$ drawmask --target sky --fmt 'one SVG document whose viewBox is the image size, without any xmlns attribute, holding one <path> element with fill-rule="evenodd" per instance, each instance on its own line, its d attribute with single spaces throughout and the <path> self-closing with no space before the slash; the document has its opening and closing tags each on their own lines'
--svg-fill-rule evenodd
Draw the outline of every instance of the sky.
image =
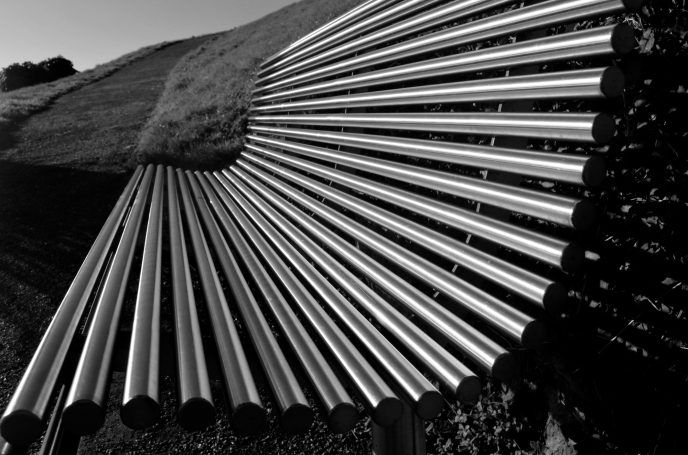
<svg viewBox="0 0 688 455">
<path fill-rule="evenodd" d="M 0 0 L 0 69 L 14 63 L 29 61 L 36 62 L 60 55 L 72 61 L 76 69 L 81 71 L 111 60 L 141 47 L 161 42 L 227 30 L 252 21 L 297 0 Z"/>
</svg>

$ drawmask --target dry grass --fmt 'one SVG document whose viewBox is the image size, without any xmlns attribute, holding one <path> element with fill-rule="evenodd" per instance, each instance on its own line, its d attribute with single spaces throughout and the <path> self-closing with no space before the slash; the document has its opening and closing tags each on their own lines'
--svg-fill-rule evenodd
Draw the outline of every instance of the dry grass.
<svg viewBox="0 0 688 455">
<path fill-rule="evenodd" d="M 361 2 L 361 0 L 304 0 L 288 6 L 259 20 L 227 32 L 209 40 L 181 60 L 170 74 L 164 92 L 140 137 L 137 152 L 139 162 L 156 162 L 194 168 L 217 168 L 232 161 L 242 147 L 254 76 L 261 61 L 312 30 L 340 15 Z"/>
<path fill-rule="evenodd" d="M 109 62 L 71 76 L 48 83 L 31 86 L 9 92 L 0 93 L 0 131 L 8 130 L 19 121 L 23 120 L 31 115 L 44 109 L 52 102 L 59 97 L 96 81 L 103 79 L 119 69 L 131 63 L 149 55 L 156 51 L 168 46 L 174 42 L 165 42 L 159 44 L 148 46 L 122 56 Z"/>
</svg>

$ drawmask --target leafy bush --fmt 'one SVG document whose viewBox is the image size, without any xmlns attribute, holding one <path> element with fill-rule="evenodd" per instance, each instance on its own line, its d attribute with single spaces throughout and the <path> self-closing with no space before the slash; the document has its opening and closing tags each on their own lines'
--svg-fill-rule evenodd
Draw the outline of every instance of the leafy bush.
<svg viewBox="0 0 688 455">
<path fill-rule="evenodd" d="M 17 63 L 12 64 L 5 68 L 0 74 L 0 91 L 10 91 L 25 87 L 47 82 L 51 82 L 64 77 L 70 76 L 77 73 L 73 66 L 72 62 L 62 56 L 58 56 L 41 61 L 37 64 L 31 62 Z"/>
</svg>

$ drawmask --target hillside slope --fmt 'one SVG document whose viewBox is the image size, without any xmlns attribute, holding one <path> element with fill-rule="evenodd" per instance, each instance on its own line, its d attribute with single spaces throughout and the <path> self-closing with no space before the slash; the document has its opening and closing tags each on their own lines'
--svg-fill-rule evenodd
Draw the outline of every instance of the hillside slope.
<svg viewBox="0 0 688 455">
<path fill-rule="evenodd" d="M 170 45 L 124 67 L 110 76 L 60 97 L 47 109 L 28 118 L 4 145 L 0 145 L 0 160 L 41 165 L 52 165 L 90 171 L 111 172 L 121 172 L 131 167 L 131 156 L 141 130 L 162 92 L 169 72 L 181 57 L 201 44 L 208 36 L 183 41 Z"/>
<path fill-rule="evenodd" d="M 270 14 L 259 20 L 224 33 L 185 56 L 172 71 L 160 100 L 141 135 L 137 150 L 141 162 L 159 162 L 194 168 L 217 168 L 231 161 L 241 148 L 255 72 L 261 61 L 316 28 L 363 2 L 359 0 L 302 0 Z"/>
</svg>

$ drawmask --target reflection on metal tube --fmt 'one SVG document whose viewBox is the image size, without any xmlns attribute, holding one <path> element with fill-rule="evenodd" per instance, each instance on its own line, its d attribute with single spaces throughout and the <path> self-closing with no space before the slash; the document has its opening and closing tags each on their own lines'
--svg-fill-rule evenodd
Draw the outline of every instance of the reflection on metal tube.
<svg viewBox="0 0 688 455">
<path fill-rule="evenodd" d="M 263 430 L 267 422 L 267 416 L 252 376 L 248 362 L 231 313 L 218 279 L 215 266 L 203 233 L 183 174 L 179 168 L 176 172 L 188 228 L 190 235 L 199 276 L 212 326 L 222 373 L 231 410 L 231 425 L 234 430 L 243 434 L 254 434 Z"/>
<path fill-rule="evenodd" d="M 15 446 L 24 447 L 29 445 L 40 437 L 47 419 L 48 407 L 58 379 L 80 321 L 98 278 L 118 229 L 123 220 L 136 188 L 143 173 L 143 166 L 138 166 L 116 203 L 83 262 L 44 334 L 31 360 L 7 406 L 0 422 L 0 430 L 2 437 Z"/>
<path fill-rule="evenodd" d="M 386 229 L 394 232 L 415 242 L 420 246 L 438 254 L 470 270 L 488 280 L 492 281 L 508 290 L 525 298 L 541 307 L 555 310 L 559 309 L 567 294 L 566 290 L 559 284 L 469 246 L 464 243 L 405 218 L 317 182 L 269 161 L 244 153 L 243 159 L 267 169 L 294 183 L 330 200 L 339 205 L 380 225 Z"/>
<path fill-rule="evenodd" d="M 176 179 L 172 168 L 167 166 L 167 185 L 169 230 L 171 265 L 171 279 L 174 310 L 178 396 L 178 407 L 177 420 L 182 427 L 191 431 L 203 428 L 211 424 L 216 416 L 212 398 L 203 345 L 192 284 L 187 250 L 178 198 Z"/>
<path fill-rule="evenodd" d="M 601 183 L 605 175 L 604 159 L 596 156 L 587 156 L 491 146 L 452 142 L 406 138 L 400 138 L 392 136 L 372 135 L 324 130 L 289 128 L 277 128 L 250 124 L 249 131 L 337 145 L 341 145 L 411 157 L 476 167 L 559 181 L 581 185 L 595 186 Z M 248 135 L 247 139 L 257 141 L 260 136 Z"/>
<path fill-rule="evenodd" d="M 196 203 L 195 206 L 203 221 L 207 233 L 223 272 L 234 301 L 239 310 L 258 356 L 279 408 L 281 426 L 289 433 L 298 433 L 306 431 L 313 422 L 313 412 L 305 397 L 293 372 L 279 346 L 234 256 L 221 233 L 219 227 L 213 218 L 194 175 L 189 171 L 185 171 Z"/>
<path fill-rule="evenodd" d="M 531 317 L 419 256 L 367 228 L 310 197 L 305 196 L 252 166 L 251 171 L 253 175 L 258 175 L 261 179 L 340 229 L 373 249 L 399 267 L 442 292 L 463 308 L 471 312 L 513 339 L 528 347 L 538 346 L 543 340 L 543 330 L 541 325 Z M 255 180 L 237 167 L 233 166 L 230 171 L 255 189 L 258 184 Z M 224 174 L 227 178 L 237 179 L 225 169 Z"/>
<path fill-rule="evenodd" d="M 311 80 L 410 57 L 420 54 L 525 31 L 535 28 L 543 28 L 553 25 L 559 25 L 575 21 L 582 18 L 615 13 L 626 10 L 625 2 L 621 0 L 575 0 L 563 2 L 559 0 L 550 0 L 545 2 L 521 8 L 501 14 L 488 17 L 406 41 L 402 43 L 386 47 L 278 81 L 265 87 L 268 90 L 291 85 L 300 84 Z M 263 86 L 263 80 L 259 79 L 255 84 Z M 634 4 L 639 2 L 632 0 Z"/>
<path fill-rule="evenodd" d="M 451 173 L 422 168 L 380 159 L 314 147 L 292 144 L 279 144 L 280 149 L 345 165 L 357 169 L 420 186 L 511 210 L 571 227 L 587 227 L 592 221 L 594 212 L 588 201 L 571 198 L 483 180 L 475 178 L 462 176 Z M 273 152 L 265 148 L 247 144 L 247 149 L 287 162 L 291 161 L 302 167 L 311 166 L 308 161 Z M 273 146 L 277 141 L 260 139 Z"/>
<path fill-rule="evenodd" d="M 264 231 L 289 261 L 290 265 L 310 284 L 341 323 L 345 325 L 366 349 L 369 355 L 376 359 L 376 364 L 385 371 L 420 418 L 427 419 L 435 418 L 441 410 L 443 400 L 441 395 L 420 372 L 387 340 L 381 335 L 377 329 L 342 296 L 326 278 L 319 274 L 315 268 L 280 234 L 272 226 L 265 218 L 256 212 L 254 207 L 261 207 L 261 202 L 239 182 L 233 181 L 234 185 L 242 191 L 243 195 L 249 199 L 252 205 L 250 207 L 242 205 L 245 211 L 249 212 L 256 225 Z"/>
<path fill-rule="evenodd" d="M 397 275 L 314 220 L 261 185 L 254 188 L 261 196 L 284 212 L 293 220 L 326 245 L 342 260 L 351 265 L 399 301 L 403 307 L 410 311 L 456 347 L 480 367 L 501 380 L 508 380 L 514 373 L 514 361 L 511 355 L 502 347 L 485 336 L 434 300 L 421 292 L 405 279 Z"/>
<path fill-rule="evenodd" d="M 252 107 L 251 112 L 255 114 L 292 111 L 332 109 L 342 109 L 360 107 L 406 106 L 427 104 L 502 101 L 524 99 L 551 99 L 616 97 L 621 95 L 624 87 L 624 75 L 617 67 L 608 67 L 580 70 L 475 80 L 455 83 L 432 85 L 347 95 L 342 96 Z"/>
<path fill-rule="evenodd" d="M 396 82 L 409 81 L 439 76 L 456 75 L 485 70 L 493 70 L 535 63 L 541 64 L 553 61 L 618 54 L 622 55 L 631 51 L 635 45 L 634 32 L 626 23 L 610 26 L 561 34 L 549 37 L 502 45 L 390 67 L 316 83 L 296 88 L 253 97 L 252 102 L 255 104 L 355 88 L 368 87 Z M 255 90 L 254 94 L 269 92 L 272 88 L 264 87 Z"/>
<path fill-rule="evenodd" d="M 133 429 L 142 429 L 151 426 L 160 418 L 159 386 L 160 338 L 161 270 L 163 202 L 164 170 L 162 165 L 158 165 L 150 205 L 133 325 L 124 388 L 123 401 L 120 411 L 121 420 L 127 426 Z"/>
<path fill-rule="evenodd" d="M 436 377 L 454 394 L 466 402 L 475 402 L 480 392 L 480 381 L 475 375 L 428 335 L 392 306 L 306 236 L 299 231 L 274 209 L 247 193 L 252 204 L 260 210 L 267 219 L 297 245 L 333 279 L 361 306 L 370 314 L 393 336 L 401 343 Z M 374 337 L 378 333 L 368 324 L 364 322 L 363 316 L 350 305 L 341 305 L 333 309 L 340 315 L 341 320 L 351 327 L 352 331 L 361 331 L 361 327 L 370 327 L 362 333 L 366 339 L 371 338 L 365 332 L 373 330 Z M 379 355 L 385 355 L 385 363 L 389 362 L 390 357 L 385 354 L 384 344 Z M 379 348 L 375 348 L 375 352 L 379 352 Z"/>
<path fill-rule="evenodd" d="M 418 113 L 338 114 L 265 115 L 249 117 L 250 122 L 274 124 L 331 126 L 340 127 L 354 127 L 378 129 L 382 128 L 415 131 L 426 131 L 493 136 L 509 136 L 541 139 L 564 140 L 603 144 L 612 140 L 616 127 L 612 118 L 606 114 L 594 113 L 512 113 L 490 112 L 453 112 L 451 113 Z"/>
<path fill-rule="evenodd" d="M 111 372 L 111 363 L 114 353 L 116 336 L 127 283 L 133 257 L 154 170 L 153 165 L 149 165 L 145 172 L 113 258 L 112 263 L 94 310 L 93 315 L 69 392 L 66 399 L 62 418 L 66 428 L 76 435 L 93 434 L 104 424 L 107 399 L 107 393 Z"/>
<path fill-rule="evenodd" d="M 221 187 L 215 178 L 208 174 L 204 176 L 196 171 L 196 175 L 204 191 L 206 196 L 228 238 L 233 244 L 257 285 L 257 289 L 262 293 L 264 303 L 270 310 L 280 329 L 285 335 L 284 339 L 291 347 L 327 412 L 327 422 L 331 430 L 338 433 L 348 432 L 355 425 L 358 413 L 355 406 L 337 376 L 318 349 L 274 282 L 232 220 L 219 198 L 229 207 L 235 206 L 227 194 Z"/>
<path fill-rule="evenodd" d="M 253 224 L 247 219 L 261 218 L 234 188 L 223 181 L 224 189 L 231 195 L 233 200 L 246 211 L 246 215 L 233 203 L 228 206 L 232 215 L 259 252 L 274 271 L 276 276 L 300 309 L 303 316 L 308 320 L 311 327 L 318 335 L 356 387 L 373 420 L 379 425 L 389 426 L 399 418 L 401 413 L 401 402 L 372 366 L 351 343 L 347 337 L 324 311 L 286 264 L 257 230 L 259 227 L 268 239 L 272 237 L 266 233 L 275 234 L 275 240 L 282 237 L 267 224 Z"/>
<path fill-rule="evenodd" d="M 420 8 L 424 9 L 440 2 L 436 1 L 429 1 L 407 0 L 368 19 L 314 44 L 298 51 L 282 60 L 276 68 L 259 72 L 258 76 L 263 82 L 288 75 L 318 65 L 336 58 L 340 59 L 344 56 L 355 52 L 359 53 L 366 48 L 421 31 L 430 27 L 457 20 L 506 3 L 514 2 L 516 0 L 465 0 L 456 2 L 416 14 L 405 20 L 398 20 L 402 17 L 413 13 Z M 391 24 L 387 27 L 365 35 L 362 31 L 382 27 Z"/>
<path fill-rule="evenodd" d="M 399 0 L 370 0 L 357 6 L 333 20 L 304 36 L 278 52 L 269 57 L 260 64 L 260 68 L 265 68 L 275 65 L 280 65 L 282 59 L 313 42 L 320 40 L 345 27 L 358 21 Z"/>
</svg>

